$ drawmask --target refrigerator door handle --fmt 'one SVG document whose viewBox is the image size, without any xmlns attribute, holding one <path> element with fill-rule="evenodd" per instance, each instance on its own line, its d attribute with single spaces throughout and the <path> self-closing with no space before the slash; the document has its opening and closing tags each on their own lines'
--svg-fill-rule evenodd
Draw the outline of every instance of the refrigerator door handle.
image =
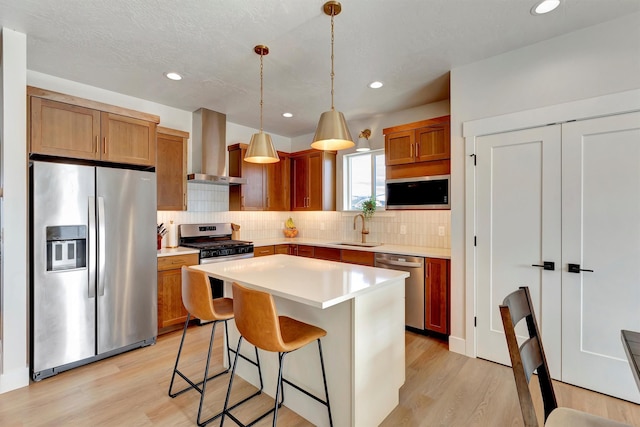
<svg viewBox="0 0 640 427">
<path fill-rule="evenodd" d="M 95 298 L 96 294 L 96 248 L 97 250 L 96 241 L 96 222 L 95 201 L 95 197 L 89 195 L 88 200 L 88 241 L 89 239 L 88 250 L 89 265 L 88 272 L 88 298 Z"/>
<path fill-rule="evenodd" d="M 106 229 L 105 220 L 104 197 L 98 197 L 98 214 L 97 218 L 98 228 L 98 264 L 98 296 L 104 296 L 105 286 L 106 250 Z"/>
</svg>

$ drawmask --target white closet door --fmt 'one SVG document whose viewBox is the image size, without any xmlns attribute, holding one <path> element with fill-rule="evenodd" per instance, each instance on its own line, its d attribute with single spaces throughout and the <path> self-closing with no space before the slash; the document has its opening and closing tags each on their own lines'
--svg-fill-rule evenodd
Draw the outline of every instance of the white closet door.
<svg viewBox="0 0 640 427">
<path fill-rule="evenodd" d="M 510 365 L 506 341 L 504 336 L 499 307 L 506 295 L 524 285 L 530 288 L 552 376 L 560 379 L 561 356 L 560 341 L 560 250 L 561 202 L 560 198 L 561 136 L 560 126 L 557 125 L 480 137 L 476 141 L 477 164 L 476 168 L 477 292 L 477 355 L 482 358 Z M 544 261 L 555 262 L 555 271 L 544 270 L 531 264 L 541 265 Z M 522 337 L 527 331 L 523 323 L 520 330 Z"/>
<path fill-rule="evenodd" d="M 640 330 L 640 113 L 632 113 L 564 124 L 562 130 L 563 149 L 562 174 L 563 215 L 562 226 L 563 237 L 562 246 L 562 339 L 563 347 L 562 380 L 576 385 L 640 403 L 640 395 L 635 384 L 621 344 L 620 329 Z M 582 269 L 593 270 L 574 273 L 568 271 L 568 263 L 579 264 Z"/>
</svg>

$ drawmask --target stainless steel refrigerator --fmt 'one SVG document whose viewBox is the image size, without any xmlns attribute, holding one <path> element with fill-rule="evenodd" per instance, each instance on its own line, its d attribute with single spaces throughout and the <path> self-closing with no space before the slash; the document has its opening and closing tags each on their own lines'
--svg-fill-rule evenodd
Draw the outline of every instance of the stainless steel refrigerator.
<svg viewBox="0 0 640 427">
<path fill-rule="evenodd" d="M 156 178 L 153 172 L 92 166 L 33 161 L 30 168 L 30 198 L 31 360 L 32 378 L 37 381 L 62 371 L 129 350 L 155 343 L 157 330 Z"/>
</svg>

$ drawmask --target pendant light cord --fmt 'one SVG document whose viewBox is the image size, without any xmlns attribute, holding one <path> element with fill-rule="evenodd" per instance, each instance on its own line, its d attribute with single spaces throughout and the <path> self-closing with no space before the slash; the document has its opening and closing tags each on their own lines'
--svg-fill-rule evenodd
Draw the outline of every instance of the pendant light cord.
<svg viewBox="0 0 640 427">
<path fill-rule="evenodd" d="M 331 15 L 331 75 L 330 73 L 331 79 L 331 111 L 335 110 L 334 105 L 334 18 L 335 12 L 332 6 Z"/>
<path fill-rule="evenodd" d="M 263 131 L 263 54 L 261 51 L 260 56 L 260 133 L 264 132 Z"/>
</svg>

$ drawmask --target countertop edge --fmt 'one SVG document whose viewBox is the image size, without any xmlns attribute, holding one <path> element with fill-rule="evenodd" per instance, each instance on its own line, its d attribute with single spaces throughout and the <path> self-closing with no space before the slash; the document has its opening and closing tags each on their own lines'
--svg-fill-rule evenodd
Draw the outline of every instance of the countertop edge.
<svg viewBox="0 0 640 427">
<path fill-rule="evenodd" d="M 451 259 L 451 250 L 447 248 L 436 248 L 387 244 L 384 243 L 379 246 L 373 247 L 369 247 L 342 245 L 335 244 L 335 242 L 321 239 L 313 239 L 297 237 L 293 238 L 286 238 L 261 239 L 253 239 L 254 247 L 259 247 L 282 244 L 294 244 L 315 246 L 341 249 L 356 250 L 377 253 L 387 253 L 403 255 L 427 257 L 428 258 Z"/>
<path fill-rule="evenodd" d="M 183 255 L 192 254 L 199 254 L 199 250 L 197 249 L 181 247 L 177 247 L 175 248 L 163 248 L 157 251 L 157 256 L 158 258 L 162 257 L 171 256 Z"/>
</svg>

